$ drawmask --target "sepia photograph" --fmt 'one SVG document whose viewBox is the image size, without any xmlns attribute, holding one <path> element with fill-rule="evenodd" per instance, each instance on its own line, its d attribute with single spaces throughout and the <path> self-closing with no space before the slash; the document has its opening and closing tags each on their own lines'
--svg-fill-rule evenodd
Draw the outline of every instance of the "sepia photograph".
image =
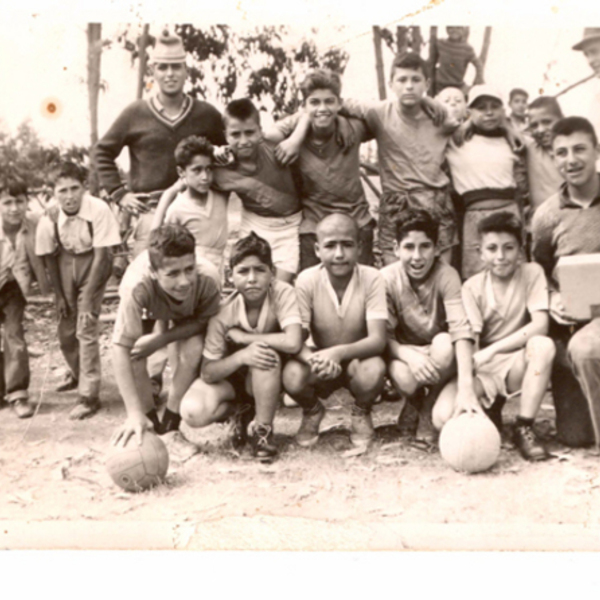
<svg viewBox="0 0 600 600">
<path fill-rule="evenodd" d="M 600 14 L 584 2 L 579 12 L 561 2 L 516 3 L 485 10 L 470 0 L 343 7 L 306 0 L 285 7 L 265 0 L 212 7 L 136 5 L 106 8 L 35 2 L 11 8 L 0 39 L 0 500 L 0 547 L 5 550 L 154 550 L 283 552 L 458 551 L 590 552 L 600 549 Z"/>
</svg>

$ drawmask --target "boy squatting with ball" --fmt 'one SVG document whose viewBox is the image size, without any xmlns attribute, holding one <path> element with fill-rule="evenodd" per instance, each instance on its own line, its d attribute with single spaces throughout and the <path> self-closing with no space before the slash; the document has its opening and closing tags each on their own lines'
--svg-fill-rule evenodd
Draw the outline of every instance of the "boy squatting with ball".
<svg viewBox="0 0 600 600">
<path fill-rule="evenodd" d="M 224 301 L 218 314 L 210 320 L 204 344 L 201 377 L 194 382 L 181 403 L 181 416 L 190 427 L 203 427 L 231 416 L 232 430 L 232 443 L 235 449 L 241 449 L 248 440 L 251 444 L 253 455 L 264 463 L 274 459 L 278 453 L 273 441 L 273 422 L 280 398 L 282 362 L 283 356 L 298 354 L 302 345 L 302 332 L 300 315 L 295 290 L 291 285 L 277 279 L 269 245 L 252 231 L 248 236 L 237 241 L 233 248 L 230 261 L 235 292 Z"/>
<path fill-rule="evenodd" d="M 547 335 L 549 324 L 549 306 L 547 282 L 542 267 L 535 263 L 522 263 L 522 225 L 515 216 L 507 212 L 500 212 L 488 216 L 479 223 L 481 253 L 484 269 L 463 284 L 463 302 L 473 330 L 478 340 L 478 349 L 473 358 L 475 369 L 477 395 L 488 416 L 501 428 L 501 410 L 507 396 L 516 392 L 521 391 L 520 406 L 513 433 L 513 441 L 526 460 L 545 460 L 549 454 L 536 436 L 532 427 L 548 385 L 555 352 L 554 344 Z M 434 426 L 441 429 L 453 411 L 453 383 L 440 396 L 433 413 Z"/>
<path fill-rule="evenodd" d="M 194 449 L 178 431 L 181 419 L 179 415 L 180 401 L 198 375 L 203 344 L 203 336 L 209 318 L 218 312 L 220 297 L 217 285 L 212 278 L 198 273 L 195 255 L 195 242 L 191 233 L 181 225 L 167 224 L 151 232 L 148 251 L 149 265 L 137 272 L 135 283 L 120 288 L 121 296 L 113 336 L 113 362 L 117 386 L 126 406 L 127 420 L 113 437 L 113 444 L 125 445 L 134 433 L 140 444 L 144 430 L 153 429 L 160 435 L 169 435 L 170 454 L 181 455 L 180 459 L 187 458 Z M 177 358 L 164 416 L 159 420 L 154 404 L 150 379 L 146 367 L 146 357 L 173 342 L 177 345 Z M 152 333 L 156 320 L 171 322 L 171 327 L 160 333 Z"/>
<path fill-rule="evenodd" d="M 355 399 L 351 416 L 351 442 L 358 447 L 366 447 L 375 436 L 370 414 L 372 405 L 383 389 L 385 365 L 381 355 L 385 347 L 385 332 L 387 313 L 384 283 L 380 273 L 374 267 L 358 264 L 359 242 L 358 224 L 347 215 L 336 213 L 326 217 L 317 226 L 316 254 L 323 263 L 300 272 L 296 284 L 299 306 L 306 337 L 311 334 L 314 345 L 313 349 L 304 344 L 300 353 L 286 364 L 283 374 L 284 390 L 303 408 L 303 418 L 295 440 L 300 446 L 309 447 L 318 442 L 320 425 L 326 410 L 318 398 L 325 398 L 342 386 L 347 387 Z"/>
</svg>

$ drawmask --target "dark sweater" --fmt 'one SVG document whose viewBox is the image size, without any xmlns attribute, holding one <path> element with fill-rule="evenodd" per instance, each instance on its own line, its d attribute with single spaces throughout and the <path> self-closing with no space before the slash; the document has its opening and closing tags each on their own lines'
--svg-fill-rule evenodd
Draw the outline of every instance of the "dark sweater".
<svg viewBox="0 0 600 600">
<path fill-rule="evenodd" d="M 221 114 L 211 104 L 193 99 L 181 117 L 174 122 L 170 122 L 161 116 L 147 100 L 139 100 L 126 107 L 107 132 L 97 144 L 92 155 L 98 174 L 101 186 L 110 194 L 119 190 L 112 198 L 119 200 L 125 192 L 122 181 L 115 162 L 124 147 L 128 146 L 130 157 L 130 166 L 128 190 L 135 192 L 147 192 L 164 190 L 173 184 L 178 178 L 174 155 L 175 146 L 183 139 L 191 135 L 206 136 L 213 144 L 221 145 L 225 144 Z"/>
</svg>

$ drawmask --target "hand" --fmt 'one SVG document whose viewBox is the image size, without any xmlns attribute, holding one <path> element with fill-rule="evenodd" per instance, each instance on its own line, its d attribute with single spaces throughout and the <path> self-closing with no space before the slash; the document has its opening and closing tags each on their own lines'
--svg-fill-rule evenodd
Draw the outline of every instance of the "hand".
<svg viewBox="0 0 600 600">
<path fill-rule="evenodd" d="M 335 119 L 337 124 L 336 131 L 336 142 L 342 149 L 342 154 L 347 154 L 355 145 L 357 141 L 355 132 L 348 119 L 339 116 Z"/>
<path fill-rule="evenodd" d="M 144 202 L 140 200 L 131 192 L 127 192 L 121 199 L 119 203 L 119 207 L 124 211 L 134 215 L 139 215 L 140 213 L 144 213 L 148 212 L 149 208 Z"/>
<path fill-rule="evenodd" d="M 473 362 L 476 369 L 478 369 L 484 364 L 488 362 L 495 356 L 496 352 L 491 348 L 493 347 L 489 347 L 478 351 L 473 355 Z"/>
<path fill-rule="evenodd" d="M 301 143 L 296 142 L 293 138 L 289 138 L 284 140 L 277 145 L 275 149 L 275 157 L 283 167 L 297 160 L 300 151 Z"/>
<path fill-rule="evenodd" d="M 472 386 L 466 386 L 463 388 L 459 387 L 456 398 L 454 412 L 453 410 L 452 418 L 456 417 L 463 413 L 476 413 L 483 414 L 483 410 Z"/>
<path fill-rule="evenodd" d="M 138 445 L 142 445 L 143 431 L 152 431 L 153 427 L 152 422 L 142 413 L 138 413 L 136 412 L 128 417 L 124 424 L 114 433 L 111 439 L 111 443 L 113 446 L 124 447 L 133 434 L 134 434 Z"/>
<path fill-rule="evenodd" d="M 69 307 L 66 300 L 62 294 L 56 294 L 56 304 L 57 314 L 58 318 L 67 317 L 69 313 Z"/>
<path fill-rule="evenodd" d="M 424 385 L 427 384 L 437 384 L 440 380 L 439 368 L 426 352 L 422 352 L 415 349 L 410 349 L 403 360 L 405 361 L 417 382 Z"/>
<path fill-rule="evenodd" d="M 83 330 L 93 327 L 97 324 L 98 320 L 98 316 L 91 311 L 87 310 L 83 310 L 78 313 L 78 322 L 77 327 Z"/>
<path fill-rule="evenodd" d="M 132 360 L 137 360 L 145 358 L 151 355 L 164 345 L 160 339 L 162 333 L 152 333 L 150 334 L 144 335 L 137 339 L 133 347 L 132 347 L 130 355 Z"/>
<path fill-rule="evenodd" d="M 572 325 L 577 323 L 576 320 L 569 316 L 562 302 L 561 295 L 559 292 L 550 292 L 550 314 L 557 323 L 564 325 Z"/>
<path fill-rule="evenodd" d="M 523 138 L 521 134 L 513 127 L 505 116 L 504 117 L 501 126 L 506 132 L 506 139 L 510 146 L 513 152 L 518 153 L 522 153 L 525 149 L 525 143 Z"/>
<path fill-rule="evenodd" d="M 452 135 L 452 138 L 456 146 L 460 147 L 466 142 L 470 140 L 474 133 L 474 127 L 473 123 L 471 119 L 467 118 L 456 130 Z"/>
<path fill-rule="evenodd" d="M 436 127 L 442 126 L 445 122 L 447 118 L 447 113 L 446 109 L 442 104 L 427 96 L 423 96 L 420 103 L 422 109 L 433 122 Z"/>
<path fill-rule="evenodd" d="M 247 366 L 265 370 L 269 370 L 277 367 L 280 363 L 279 354 L 264 342 L 253 342 L 244 349 L 244 362 Z"/>
<path fill-rule="evenodd" d="M 217 166 L 227 166 L 232 165 L 235 161 L 235 156 L 233 152 L 229 146 L 215 146 L 213 152 L 214 164 Z"/>
<path fill-rule="evenodd" d="M 228 330 L 226 336 L 232 343 L 239 345 L 246 345 L 246 332 L 239 328 L 235 327 Z"/>
<path fill-rule="evenodd" d="M 312 372 L 320 379 L 327 380 L 334 379 L 340 375 L 342 371 L 342 367 L 341 365 L 343 358 L 341 351 L 334 347 L 314 352 L 308 360 Z"/>
</svg>

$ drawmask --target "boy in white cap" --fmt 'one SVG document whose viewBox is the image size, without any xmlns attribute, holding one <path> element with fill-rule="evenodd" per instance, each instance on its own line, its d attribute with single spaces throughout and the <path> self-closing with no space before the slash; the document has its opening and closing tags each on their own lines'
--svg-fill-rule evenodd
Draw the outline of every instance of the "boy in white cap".
<svg viewBox="0 0 600 600">
<path fill-rule="evenodd" d="M 462 230 L 462 275 L 465 280 L 480 271 L 483 266 L 479 253 L 479 236 L 477 230 L 478 223 L 489 214 L 502 210 L 514 213 L 520 220 L 522 216 L 522 196 L 526 185 L 523 164 L 507 139 L 506 122 L 502 97 L 498 91 L 489 84 L 473 86 L 469 94 L 468 103 L 473 132 L 473 136 L 459 147 L 453 142 L 449 145 L 446 155 L 454 187 L 461 198 L 464 215 Z"/>
</svg>

